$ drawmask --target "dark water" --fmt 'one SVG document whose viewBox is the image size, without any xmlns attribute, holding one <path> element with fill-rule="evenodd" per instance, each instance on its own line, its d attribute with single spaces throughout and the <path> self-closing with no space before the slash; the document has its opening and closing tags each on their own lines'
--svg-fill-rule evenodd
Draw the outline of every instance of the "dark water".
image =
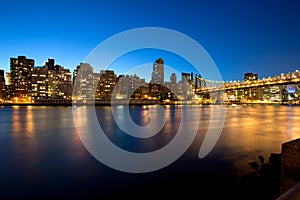
<svg viewBox="0 0 300 200">
<path fill-rule="evenodd" d="M 227 106 L 226 118 L 222 134 L 213 150 L 205 158 L 198 159 L 198 153 L 207 129 L 212 107 L 208 106 L 201 107 L 199 115 L 201 119 L 198 133 L 193 143 L 184 155 L 170 165 L 160 170 L 148 173 L 136 174 L 121 172 L 110 168 L 97 161 L 84 147 L 73 124 L 72 107 L 0 107 L 0 199 L 18 198 L 36 198 L 41 199 L 50 198 L 80 198 L 85 199 L 94 197 L 98 199 L 121 198 L 167 197 L 183 195 L 188 199 L 206 199 L 203 195 L 210 195 L 210 199 L 229 199 L 235 196 L 237 180 L 242 176 L 252 171 L 247 162 L 256 160 L 258 155 L 262 155 L 267 158 L 272 153 L 280 153 L 282 143 L 295 139 L 300 137 L 300 106 L 246 106 L 240 105 L 236 107 Z M 147 141 L 131 139 L 124 134 L 120 136 L 120 131 L 112 119 L 110 107 L 96 107 L 97 115 L 101 125 L 112 142 L 124 149 L 137 152 L 153 151 L 162 147 L 172 140 L 180 122 L 180 108 L 172 106 L 165 106 L 167 123 L 160 134 L 151 138 Z M 149 123 L 146 106 L 131 107 L 131 115 L 136 123 L 142 125 Z"/>
</svg>

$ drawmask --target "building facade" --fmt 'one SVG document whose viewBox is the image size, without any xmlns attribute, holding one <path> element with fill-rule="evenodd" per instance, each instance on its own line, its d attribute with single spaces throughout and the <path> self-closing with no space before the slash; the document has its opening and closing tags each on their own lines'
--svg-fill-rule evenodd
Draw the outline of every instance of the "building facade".
<svg viewBox="0 0 300 200">
<path fill-rule="evenodd" d="M 120 75 L 117 79 L 117 84 L 115 89 L 116 99 L 139 99 L 144 98 L 149 95 L 149 86 L 150 85 L 146 84 L 145 79 L 141 79 L 140 77 L 135 74 L 133 75 Z"/>
<path fill-rule="evenodd" d="M 18 58 L 10 58 L 11 83 L 10 87 L 11 89 L 12 102 L 31 102 L 32 91 L 31 86 L 31 81 L 32 73 L 34 66 L 34 60 L 32 59 L 28 59 L 24 56 L 18 56 Z"/>
<path fill-rule="evenodd" d="M 157 84 L 164 85 L 164 60 L 161 58 L 158 59 L 153 63 L 153 67 L 151 83 Z"/>
<path fill-rule="evenodd" d="M 98 80 L 94 80 L 97 79 L 97 75 L 95 73 L 94 75 L 93 68 L 87 63 L 80 63 L 74 71 L 73 74 L 73 78 L 74 90 L 73 94 L 75 98 L 76 99 L 81 100 L 88 99 L 92 99 L 94 96 L 95 91 L 97 91 L 93 88 L 96 87 Z"/>
<path fill-rule="evenodd" d="M 117 83 L 117 75 L 115 74 L 113 70 L 101 70 L 100 73 L 100 78 L 97 87 L 95 95 L 95 99 L 98 100 L 111 100 L 113 97 L 114 99 L 116 98 L 113 94 L 114 89 Z"/>
<path fill-rule="evenodd" d="M 47 102 L 47 100 L 55 100 L 53 99 L 62 100 L 72 100 L 72 75 L 69 69 L 65 69 L 59 65 L 54 65 L 55 63 L 54 59 L 48 59 L 44 66 L 40 67 L 34 67 L 32 74 L 32 100 L 35 102 Z"/>
</svg>

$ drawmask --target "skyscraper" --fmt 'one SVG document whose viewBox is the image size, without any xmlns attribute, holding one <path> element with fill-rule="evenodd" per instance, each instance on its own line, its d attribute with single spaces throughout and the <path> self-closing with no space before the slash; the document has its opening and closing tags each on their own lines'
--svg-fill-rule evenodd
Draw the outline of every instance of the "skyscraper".
<svg viewBox="0 0 300 200">
<path fill-rule="evenodd" d="M 170 88 L 169 88 L 171 91 L 176 93 L 177 91 L 177 78 L 175 73 L 172 73 L 170 77 Z"/>
<path fill-rule="evenodd" d="M 161 58 L 158 59 L 154 62 L 153 67 L 152 78 L 151 83 L 155 83 L 157 84 L 164 85 L 164 60 Z"/>
<path fill-rule="evenodd" d="M 47 86 L 48 82 L 47 78 L 48 74 L 47 72 L 47 68 L 45 66 L 43 67 L 37 67 L 33 68 L 31 83 L 32 83 L 32 100 L 35 101 L 39 99 L 46 99 L 48 98 L 47 93 Z"/>
<path fill-rule="evenodd" d="M 32 72 L 34 65 L 34 60 L 32 59 L 28 59 L 24 56 L 18 56 L 18 58 L 10 58 L 10 62 L 11 80 L 11 90 L 14 103 L 15 102 L 31 102 L 31 80 Z"/>
<path fill-rule="evenodd" d="M 111 100 L 113 93 L 114 88 L 117 83 L 117 76 L 113 70 L 101 70 L 100 73 L 100 79 L 98 83 L 97 90 L 95 96 L 96 100 Z"/>
<path fill-rule="evenodd" d="M 74 94 L 73 94 L 76 98 L 81 99 L 92 99 L 94 94 L 92 93 L 95 92 L 93 88 L 95 87 L 97 83 L 95 80 L 93 69 L 88 63 L 80 63 L 74 71 L 73 74 Z"/>
</svg>

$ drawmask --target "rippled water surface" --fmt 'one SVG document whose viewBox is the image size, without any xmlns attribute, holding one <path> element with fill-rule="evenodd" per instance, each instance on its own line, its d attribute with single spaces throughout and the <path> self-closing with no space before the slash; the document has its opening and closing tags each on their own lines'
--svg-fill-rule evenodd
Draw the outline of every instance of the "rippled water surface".
<svg viewBox="0 0 300 200">
<path fill-rule="evenodd" d="M 203 106 L 199 108 L 200 122 L 197 136 L 189 149 L 175 162 L 163 169 L 149 173 L 133 174 L 118 171 L 110 168 L 97 161 L 84 147 L 73 124 L 72 107 L 0 107 L 0 197 L 36 197 L 40 198 L 53 197 L 80 197 L 85 198 L 91 195 L 99 197 L 133 197 L 141 195 L 152 196 L 180 194 L 200 196 L 213 188 L 221 196 L 230 196 L 234 191 L 236 180 L 244 174 L 251 170 L 248 164 L 249 161 L 256 160 L 258 155 L 262 155 L 267 158 L 272 153 L 280 153 L 282 143 L 295 139 L 300 137 L 300 106 L 253 106 L 239 105 L 235 107 L 227 106 L 225 122 L 221 136 L 213 149 L 206 157 L 199 159 L 198 153 L 210 122 L 212 106 Z M 147 152 L 162 148 L 172 140 L 181 122 L 180 107 L 170 106 L 165 106 L 165 114 L 166 124 L 159 134 L 147 139 L 137 139 L 123 133 L 114 122 L 110 107 L 98 106 L 96 111 L 99 122 L 109 139 L 118 146 L 129 151 L 138 152 Z M 131 117 L 138 125 L 146 125 L 150 122 L 148 106 L 136 106 L 130 108 Z"/>
</svg>

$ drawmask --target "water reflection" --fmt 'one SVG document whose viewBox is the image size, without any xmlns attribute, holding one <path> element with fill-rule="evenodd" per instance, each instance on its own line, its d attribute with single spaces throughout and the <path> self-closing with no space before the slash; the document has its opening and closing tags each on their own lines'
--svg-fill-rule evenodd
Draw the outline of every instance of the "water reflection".
<svg viewBox="0 0 300 200">
<path fill-rule="evenodd" d="M 298 123 L 300 115 L 300 107 L 276 106 L 240 106 L 234 108 L 228 107 L 225 125 L 219 142 L 213 151 L 214 154 L 219 154 L 219 158 L 230 160 L 239 176 L 249 169 L 248 162 L 256 159 L 257 155 L 264 155 L 267 159 L 270 155 L 270 153 L 280 153 L 282 143 L 295 139 L 300 137 L 300 131 L 299 133 L 300 124 Z"/>
<path fill-rule="evenodd" d="M 258 154 L 264 155 L 266 159 L 270 153 L 279 153 L 281 149 L 281 144 L 300 137 L 300 106 L 249 106 L 239 105 L 235 107 L 227 106 L 225 123 L 221 136 L 213 150 L 204 159 L 198 159 L 197 155 L 211 120 L 212 106 L 202 106 L 199 110 L 200 120 L 197 137 L 191 147 L 182 158 L 171 166 L 159 172 L 153 173 L 158 175 L 149 174 L 138 176 L 133 176 L 114 171 L 97 162 L 87 151 L 83 146 L 73 125 L 72 111 L 70 107 L 1 107 L 0 112 L 0 167 L 1 165 L 0 176 L 2 180 L 0 187 L 12 194 L 17 182 L 23 193 L 31 188 L 36 188 L 40 191 L 46 191 L 49 187 L 64 191 L 71 187 L 70 182 L 76 188 L 80 188 L 87 183 L 91 186 L 106 185 L 115 187 L 115 182 L 122 181 L 126 186 L 136 178 L 136 185 L 150 177 L 154 180 L 160 180 L 160 177 L 165 175 L 165 181 L 171 176 L 178 177 L 178 169 L 183 177 L 208 180 L 213 176 L 228 176 L 236 178 L 244 174 L 249 170 L 248 162 L 256 159 Z M 123 133 L 115 123 L 109 106 L 95 107 L 99 123 L 110 140 L 122 148 L 137 152 L 153 151 L 166 145 L 174 136 L 178 129 L 181 119 L 181 111 L 180 106 L 164 106 L 166 123 L 162 130 L 153 137 L 141 139 L 134 138 Z M 131 115 L 137 124 L 145 126 L 150 122 L 148 106 L 131 107 Z M 83 119 L 82 123 L 87 123 L 89 119 Z M 186 134 L 190 133 L 187 128 Z M 167 182 L 167 185 L 173 183 Z"/>
<path fill-rule="evenodd" d="M 0 171 L 0 176 L 3 180 L 7 180 L 5 187 L 18 183 L 30 186 L 47 182 L 61 174 L 65 174 L 63 176 L 74 174 L 74 169 L 78 169 L 77 163 L 80 163 L 84 166 L 86 166 L 87 153 L 82 145 L 80 140 L 73 126 L 71 108 L 69 107 L 27 107 L 20 106 L 18 107 L 6 107 L 1 111 L 0 118 L 2 128 L 1 132 L 0 149 L 0 163 L 2 167 L 2 171 Z M 67 170 L 70 166 L 73 170 Z"/>
</svg>

